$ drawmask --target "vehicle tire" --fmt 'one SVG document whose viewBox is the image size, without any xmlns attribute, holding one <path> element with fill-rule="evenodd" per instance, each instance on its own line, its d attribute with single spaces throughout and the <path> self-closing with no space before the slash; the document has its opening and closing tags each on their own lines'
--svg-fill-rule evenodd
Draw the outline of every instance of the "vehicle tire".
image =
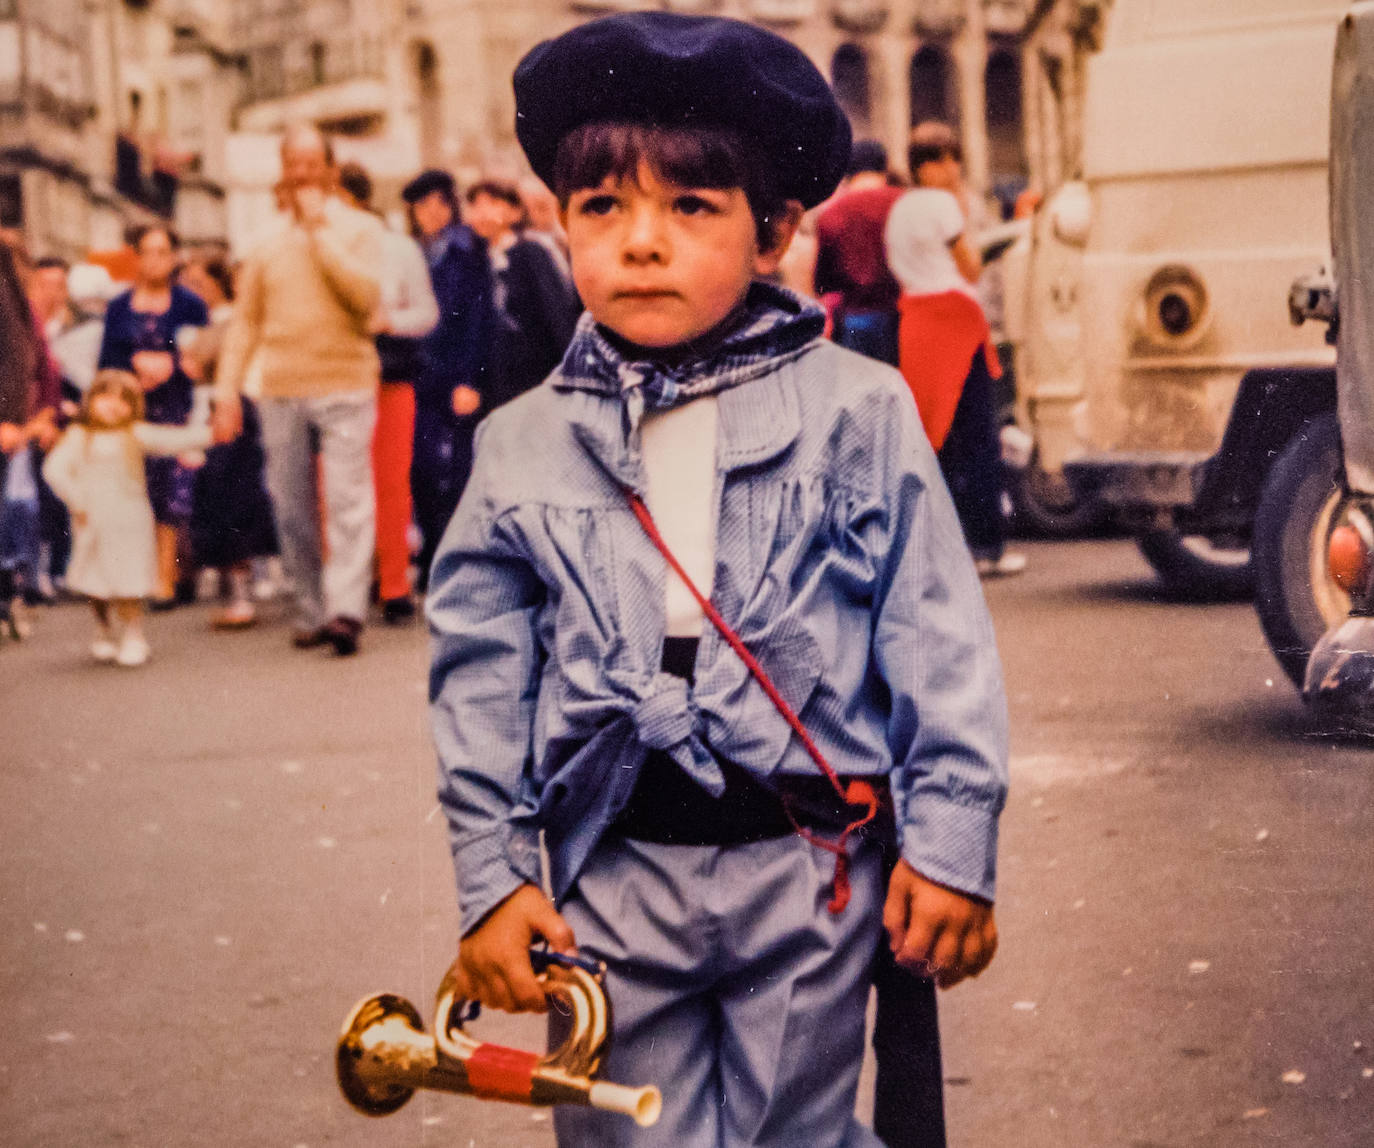
<svg viewBox="0 0 1374 1148">
<path fill-rule="evenodd" d="M 1097 497 L 1080 498 L 1062 473 L 1053 474 L 1040 467 L 1038 453 L 1032 455 L 1029 465 L 1013 477 L 1009 484 L 1012 503 L 1012 525 L 1018 532 L 1034 537 L 1061 539 L 1078 537 L 1099 529 L 1107 522 L 1108 506 Z"/>
<path fill-rule="evenodd" d="M 1137 536 L 1138 548 L 1170 592 L 1193 601 L 1227 601 L 1248 598 L 1253 591 L 1253 569 L 1249 549 L 1219 546 L 1202 535 L 1185 535 L 1176 529 L 1155 529 Z"/>
<path fill-rule="evenodd" d="M 1257 611 L 1266 640 L 1288 677 L 1301 688 L 1309 653 L 1328 628 L 1348 615 L 1350 599 L 1332 580 L 1328 569 L 1327 546 L 1333 527 L 1339 523 L 1345 498 L 1342 451 L 1337 416 L 1333 411 L 1308 421 L 1289 442 L 1271 468 L 1262 489 L 1254 523 L 1253 540 Z"/>
</svg>

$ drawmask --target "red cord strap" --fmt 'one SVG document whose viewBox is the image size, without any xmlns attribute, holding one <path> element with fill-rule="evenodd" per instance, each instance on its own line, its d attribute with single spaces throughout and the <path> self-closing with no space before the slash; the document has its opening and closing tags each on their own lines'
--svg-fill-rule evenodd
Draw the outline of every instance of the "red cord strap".
<svg viewBox="0 0 1374 1148">
<path fill-rule="evenodd" d="M 847 845 L 851 835 L 873 820 L 879 809 L 878 795 L 871 784 L 863 779 L 855 779 L 846 786 L 818 748 L 797 715 L 782 696 L 761 665 L 709 600 L 699 590 L 667 546 L 643 500 L 633 491 L 625 489 L 624 493 L 636 518 L 649 538 L 692 595 L 706 616 L 731 648 L 744 663 L 770 700 L 789 724 L 842 801 L 849 805 L 866 807 L 865 815 L 845 827 L 838 839 L 834 841 L 821 837 L 798 822 L 786 793 L 781 795 L 783 807 L 796 833 L 810 843 L 835 855 L 834 893 L 827 907 L 833 915 L 843 911 L 850 898 Z"/>
</svg>

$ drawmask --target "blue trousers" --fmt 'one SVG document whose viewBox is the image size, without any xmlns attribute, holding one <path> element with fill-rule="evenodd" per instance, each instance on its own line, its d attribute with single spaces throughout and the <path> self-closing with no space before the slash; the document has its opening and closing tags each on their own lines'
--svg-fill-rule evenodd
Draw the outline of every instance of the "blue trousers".
<svg viewBox="0 0 1374 1148">
<path fill-rule="evenodd" d="M 564 1106 L 554 1112 L 559 1148 L 736 1148 L 744 1145 L 783 1148 L 880 1148 L 881 1142 L 852 1116 L 864 1047 L 864 1020 L 884 893 L 881 851 L 870 841 L 851 844 L 853 897 L 840 915 L 827 911 L 834 857 L 793 836 L 729 847 L 654 844 L 610 838 L 598 847 L 561 910 L 574 932 L 580 953 L 605 961 L 614 1020 L 613 1046 L 601 1077 L 628 1085 L 657 1084 L 664 1095 L 663 1115 L 654 1127 L 641 1130 L 626 1116 Z"/>
<path fill-rule="evenodd" d="M 995 386 L 981 348 L 974 354 L 950 429 L 937 456 L 970 549 L 975 558 L 1000 558 L 1005 547 L 1005 526 L 1001 504 L 1003 480 L 999 431 L 997 423 Z"/>
</svg>

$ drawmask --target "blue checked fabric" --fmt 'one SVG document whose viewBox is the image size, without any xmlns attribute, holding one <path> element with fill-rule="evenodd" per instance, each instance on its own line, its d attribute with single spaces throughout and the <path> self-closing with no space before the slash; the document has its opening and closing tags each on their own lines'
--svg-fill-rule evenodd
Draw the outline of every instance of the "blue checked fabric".
<svg viewBox="0 0 1374 1148">
<path fill-rule="evenodd" d="M 627 361 L 585 317 L 562 367 L 543 385 L 497 410 L 479 428 L 474 470 L 433 566 L 427 608 L 432 640 L 430 695 L 441 804 L 448 818 L 464 934 L 521 884 L 541 882 L 541 832 L 555 898 L 565 897 L 595 845 L 625 805 L 649 749 L 665 750 L 708 791 L 722 786 L 718 759 L 728 759 L 765 780 L 818 769 L 747 669 L 711 627 L 701 636 L 693 686 L 660 671 L 667 565 L 634 518 L 623 492 L 646 488 L 637 427 L 645 409 L 717 394 L 716 468 L 717 554 L 711 601 L 761 663 L 839 774 L 890 777 L 904 857 L 927 877 L 975 895 L 993 897 L 998 816 L 1006 795 L 1006 711 L 992 628 L 954 510 L 905 383 L 895 370 L 821 340 L 815 308 L 776 288 L 755 286 L 734 332 L 690 362 L 668 365 Z"/>
<path fill-rule="evenodd" d="M 825 314 L 815 305 L 786 289 L 760 281 L 752 285 L 737 319 L 723 339 L 709 349 L 673 365 L 646 359 L 626 360 L 587 312 L 582 316 L 561 366 L 565 386 L 622 391 L 630 423 L 638 426 L 645 411 L 660 411 L 746 382 L 798 354 L 824 331 Z"/>
</svg>

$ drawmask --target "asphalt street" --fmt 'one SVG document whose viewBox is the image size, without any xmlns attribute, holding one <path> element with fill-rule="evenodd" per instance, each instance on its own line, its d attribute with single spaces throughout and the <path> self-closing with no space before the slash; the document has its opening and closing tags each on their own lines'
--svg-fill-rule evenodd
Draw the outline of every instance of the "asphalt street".
<svg viewBox="0 0 1374 1148">
<path fill-rule="evenodd" d="M 424 700 L 426 651 L 421 630 L 368 630 L 362 655 L 345 662 L 289 649 L 279 621 L 242 634 L 210 634 L 205 606 L 152 619 L 153 661 L 133 672 L 90 663 L 85 610 L 69 605 L 43 612 L 31 643 L 0 648 L 0 1009 L 0 1142 L 15 1148 L 105 1146 L 550 1148 L 547 1113 L 460 1097 L 424 1094 L 396 1115 L 373 1121 L 348 1109 L 334 1086 L 333 1045 L 341 1020 L 358 997 L 386 989 L 427 1005 L 455 948 L 456 912 L 444 828 L 436 806 Z M 941 997 L 952 1148 L 1367 1148 L 1374 1143 L 1374 931 L 1369 874 L 1374 823 L 1374 751 L 1316 728 L 1265 647 L 1251 607 L 1165 601 L 1127 541 L 1028 546 L 1029 572 L 987 587 L 1005 663 L 1012 714 L 1013 794 L 1002 824 L 998 959 L 984 976 Z M 535 1048 L 539 1023 L 498 1017 L 480 1021 L 483 1036 Z"/>
</svg>

